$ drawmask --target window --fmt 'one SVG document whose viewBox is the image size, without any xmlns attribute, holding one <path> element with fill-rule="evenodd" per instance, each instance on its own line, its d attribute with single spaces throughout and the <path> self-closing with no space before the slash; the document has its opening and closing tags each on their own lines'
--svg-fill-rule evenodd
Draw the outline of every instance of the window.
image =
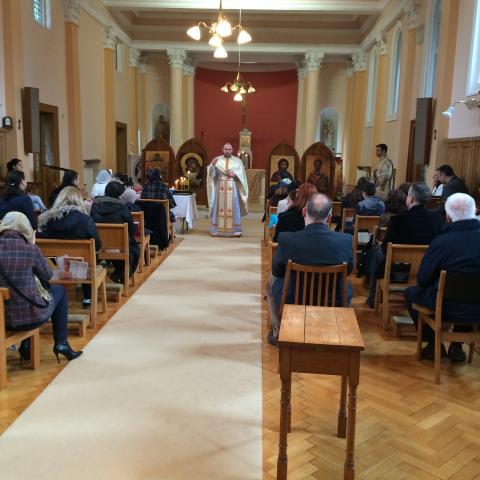
<svg viewBox="0 0 480 480">
<path fill-rule="evenodd" d="M 389 89 L 387 104 L 387 121 L 396 120 L 398 111 L 399 98 L 401 71 L 402 45 L 402 34 L 401 25 L 398 25 L 393 37 L 393 41 L 392 48 L 390 66 Z"/>
<path fill-rule="evenodd" d="M 366 118 L 366 126 L 369 127 L 373 125 L 375 112 L 375 102 L 376 92 L 377 76 L 378 54 L 375 47 L 372 51 L 370 61 L 368 83 L 367 101 Z"/>
<path fill-rule="evenodd" d="M 434 95 L 437 72 L 437 66 L 441 24 L 442 10 L 442 0 L 435 0 L 433 3 L 433 18 L 430 29 L 430 33 L 428 37 L 427 47 L 427 56 L 425 66 L 426 70 L 425 75 L 425 80 L 424 97 L 433 97 Z"/>
<path fill-rule="evenodd" d="M 473 29 L 473 36 L 470 57 L 469 78 L 468 82 L 467 95 L 473 95 L 478 93 L 480 89 L 480 0 L 476 0 L 475 7 Z"/>
<path fill-rule="evenodd" d="M 33 20 L 44 27 L 50 29 L 51 27 L 51 9 L 50 0 L 32 0 L 32 10 Z"/>
</svg>

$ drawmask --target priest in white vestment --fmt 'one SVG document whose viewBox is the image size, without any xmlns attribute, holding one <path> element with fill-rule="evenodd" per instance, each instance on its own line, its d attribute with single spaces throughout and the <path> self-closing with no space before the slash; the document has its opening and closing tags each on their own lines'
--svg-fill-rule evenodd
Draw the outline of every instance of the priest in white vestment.
<svg viewBox="0 0 480 480">
<path fill-rule="evenodd" d="M 211 221 L 210 232 L 212 236 L 233 237 L 241 236 L 242 232 L 241 225 L 241 217 L 248 214 L 248 187 L 246 171 L 242 162 L 238 157 L 232 156 L 232 145 L 227 143 L 223 148 L 223 155 L 214 158 L 208 168 L 207 179 L 207 187 Z"/>
</svg>

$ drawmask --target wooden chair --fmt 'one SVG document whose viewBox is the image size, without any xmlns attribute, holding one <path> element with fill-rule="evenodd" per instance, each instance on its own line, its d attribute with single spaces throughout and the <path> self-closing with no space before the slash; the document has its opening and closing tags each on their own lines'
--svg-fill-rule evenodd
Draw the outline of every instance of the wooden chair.
<svg viewBox="0 0 480 480">
<path fill-rule="evenodd" d="M 267 269 L 268 273 L 270 273 L 272 264 L 272 261 L 276 250 L 278 246 L 278 243 L 274 242 L 270 239 L 268 242 L 268 246 L 267 265 Z"/>
<path fill-rule="evenodd" d="M 340 281 L 342 286 L 342 303 L 341 307 L 347 307 L 347 263 L 331 266 L 310 266 L 298 264 L 289 260 L 287 266 L 285 277 L 279 314 L 281 320 L 286 301 L 292 274 L 295 273 L 295 290 L 294 305 L 303 305 L 335 307 L 336 305 L 337 282 Z M 338 421 L 338 432 L 346 431 L 347 416 L 346 411 L 347 383 L 347 377 L 343 375 L 341 379 L 340 398 L 340 409 Z M 290 420 L 288 423 L 288 432 L 290 432 Z"/>
<path fill-rule="evenodd" d="M 124 277 L 124 288 L 123 293 L 125 297 L 128 297 L 129 291 L 129 279 L 132 279 L 132 286 L 135 286 L 135 278 L 134 271 L 130 277 L 129 266 L 129 243 L 128 224 L 115 224 L 97 223 L 96 227 L 102 243 L 102 248 L 98 255 L 101 260 L 117 260 L 125 262 Z"/>
<path fill-rule="evenodd" d="M 379 314 L 380 306 L 382 310 L 382 323 L 384 329 L 391 329 L 390 314 L 396 295 L 399 302 L 404 306 L 404 299 L 403 292 L 409 286 L 416 284 L 416 278 L 422 259 L 429 245 L 394 244 L 389 241 L 387 249 L 384 278 L 378 279 L 375 295 L 375 312 Z M 410 263 L 410 270 L 407 282 L 403 283 L 391 283 L 392 263 Z"/>
<path fill-rule="evenodd" d="M 341 202 L 334 202 L 336 201 L 332 202 L 332 216 L 335 217 L 340 217 L 342 213 L 341 210 Z"/>
<path fill-rule="evenodd" d="M 81 257 L 87 262 L 91 273 L 90 278 L 79 280 L 75 279 L 71 280 L 53 280 L 49 283 L 66 285 L 85 284 L 91 285 L 92 299 L 90 314 L 90 327 L 95 329 L 98 316 L 98 296 L 101 291 L 102 313 L 106 313 L 107 309 L 106 300 L 106 271 L 102 266 L 97 266 L 95 246 L 95 241 L 93 238 L 88 240 L 69 240 L 47 239 L 37 239 L 36 242 L 45 257 L 60 257 L 66 255 L 73 257 Z"/>
<path fill-rule="evenodd" d="M 5 330 L 5 315 L 4 302 L 10 298 L 10 294 L 8 288 L 0 288 L 0 391 L 7 386 L 7 347 L 17 344 L 30 337 L 30 348 L 31 368 L 35 370 L 40 366 L 40 341 L 39 328 L 26 331 L 16 332 L 10 332 Z"/>
<path fill-rule="evenodd" d="M 356 215 L 354 223 L 354 232 L 352 245 L 353 247 L 353 253 L 355 265 L 354 270 L 355 272 L 357 269 L 357 255 L 361 252 L 361 248 L 368 242 L 359 242 L 359 233 L 362 231 L 367 231 L 371 235 L 373 234 L 380 220 L 380 216 L 364 216 Z"/>
<path fill-rule="evenodd" d="M 435 346 L 434 373 L 435 383 L 440 384 L 440 375 L 441 347 L 443 342 L 461 342 L 469 344 L 469 348 L 468 363 L 472 362 L 476 342 L 480 342 L 480 337 L 479 324 L 471 324 L 473 332 L 453 332 L 453 326 L 461 324 L 448 322 L 448 319 L 444 319 L 442 314 L 443 304 L 445 300 L 460 302 L 479 303 L 480 280 L 480 276 L 470 276 L 451 273 L 441 270 L 440 275 L 435 310 L 432 310 L 425 307 L 413 304 L 413 308 L 418 311 L 417 350 L 417 359 L 421 359 L 423 323 L 428 325 L 435 331 Z"/>
<path fill-rule="evenodd" d="M 132 212 L 132 217 L 134 221 L 138 223 L 139 233 L 135 238 L 141 249 L 140 255 L 139 270 L 142 274 L 143 270 L 144 264 L 149 266 L 151 262 L 150 251 L 150 235 L 145 233 L 145 229 L 144 212 L 143 211 L 139 212 Z"/>
<path fill-rule="evenodd" d="M 175 237 L 174 234 L 174 227 L 170 220 L 170 204 L 168 199 L 140 199 L 139 202 L 156 203 L 162 204 L 165 210 L 166 218 L 167 231 L 169 234 L 169 243 L 173 243 Z"/>
<path fill-rule="evenodd" d="M 355 215 L 355 209 L 353 208 L 344 208 L 342 214 L 342 218 L 341 231 L 345 233 L 345 228 L 347 221 L 351 221 Z"/>
</svg>

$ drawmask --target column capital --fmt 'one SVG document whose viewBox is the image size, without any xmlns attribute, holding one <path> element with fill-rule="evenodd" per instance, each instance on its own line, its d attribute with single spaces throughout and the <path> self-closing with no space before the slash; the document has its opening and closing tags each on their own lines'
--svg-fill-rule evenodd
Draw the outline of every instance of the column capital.
<svg viewBox="0 0 480 480">
<path fill-rule="evenodd" d="M 183 64 L 182 67 L 182 72 L 185 76 L 194 77 L 195 77 L 196 71 L 196 66 L 192 64 L 193 65 L 187 64 Z"/>
<path fill-rule="evenodd" d="M 359 72 L 367 70 L 367 53 L 362 50 L 358 50 L 360 51 L 357 51 L 352 54 L 353 70 L 355 72 Z"/>
<path fill-rule="evenodd" d="M 305 53 L 304 62 L 304 67 L 306 73 L 311 72 L 317 71 L 320 69 L 322 60 L 324 56 L 324 52 L 316 51 L 309 51 Z"/>
<path fill-rule="evenodd" d="M 416 29 L 419 25 L 419 19 L 421 8 L 421 3 L 417 0 L 407 0 L 407 1 L 404 7 L 404 12 L 407 19 L 407 25 L 409 30 Z"/>
<path fill-rule="evenodd" d="M 187 57 L 185 50 L 181 49 L 167 49 L 167 54 L 171 68 L 181 68 L 183 67 L 184 61 Z"/>
<path fill-rule="evenodd" d="M 135 48 L 131 47 L 129 47 L 129 66 L 135 68 L 139 67 L 140 51 Z"/>
<path fill-rule="evenodd" d="M 306 77 L 307 73 L 306 67 L 302 64 L 300 64 L 297 68 L 297 75 L 299 79 L 302 79 Z"/>
<path fill-rule="evenodd" d="M 139 73 L 144 74 L 148 73 L 147 72 L 147 63 L 148 57 L 146 56 L 141 56 L 138 60 L 138 69 Z"/>
<path fill-rule="evenodd" d="M 352 78 L 354 72 L 354 68 L 352 62 L 348 62 L 347 61 L 345 70 L 346 72 L 347 78 Z"/>
<path fill-rule="evenodd" d="M 64 0 L 64 13 L 65 21 L 73 23 L 79 26 L 80 13 L 82 2 L 79 0 Z"/>
<path fill-rule="evenodd" d="M 385 35 L 382 31 L 381 33 L 378 33 L 375 37 L 375 43 L 377 47 L 379 55 L 386 55 L 387 53 L 387 40 Z"/>
<path fill-rule="evenodd" d="M 111 26 L 107 26 L 104 30 L 104 39 L 103 43 L 104 49 L 107 49 L 114 50 L 116 41 L 115 35 L 112 27 Z"/>
</svg>

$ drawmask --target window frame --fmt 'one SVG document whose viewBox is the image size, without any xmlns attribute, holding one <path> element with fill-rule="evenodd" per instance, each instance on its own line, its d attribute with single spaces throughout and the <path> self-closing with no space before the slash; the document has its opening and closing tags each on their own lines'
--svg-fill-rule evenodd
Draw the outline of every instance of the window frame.
<svg viewBox="0 0 480 480">
<path fill-rule="evenodd" d="M 32 0 L 32 18 L 35 23 L 47 29 L 51 29 L 52 25 L 51 4 L 51 0 Z M 40 15 L 36 15 L 36 10 Z"/>
<path fill-rule="evenodd" d="M 398 22 L 393 33 L 393 40 L 391 44 L 390 67 L 389 72 L 389 84 L 387 102 L 387 121 L 395 121 L 398 117 L 398 112 L 400 92 L 402 69 L 403 34 L 402 24 Z"/>
<path fill-rule="evenodd" d="M 475 0 L 472 30 L 472 36 L 471 49 L 469 59 L 469 68 L 467 90 L 466 95 L 470 96 L 478 94 L 480 90 L 480 0 Z M 474 59 L 478 62 L 475 65 Z"/>
<path fill-rule="evenodd" d="M 365 119 L 365 124 L 366 128 L 373 127 L 375 119 L 376 97 L 376 92 L 378 72 L 378 60 L 379 54 L 378 50 L 375 46 L 370 53 L 370 57 L 368 75 L 367 98 L 366 110 Z"/>
<path fill-rule="evenodd" d="M 423 97 L 434 97 L 437 77 L 438 56 L 440 43 L 440 36 L 442 12 L 442 0 L 432 0 L 430 6 L 431 4 L 430 15 L 426 18 L 431 18 L 431 21 L 428 26 L 429 27 L 427 39 L 425 61 L 423 92 Z M 432 50 L 434 46 L 436 50 Z"/>
</svg>

